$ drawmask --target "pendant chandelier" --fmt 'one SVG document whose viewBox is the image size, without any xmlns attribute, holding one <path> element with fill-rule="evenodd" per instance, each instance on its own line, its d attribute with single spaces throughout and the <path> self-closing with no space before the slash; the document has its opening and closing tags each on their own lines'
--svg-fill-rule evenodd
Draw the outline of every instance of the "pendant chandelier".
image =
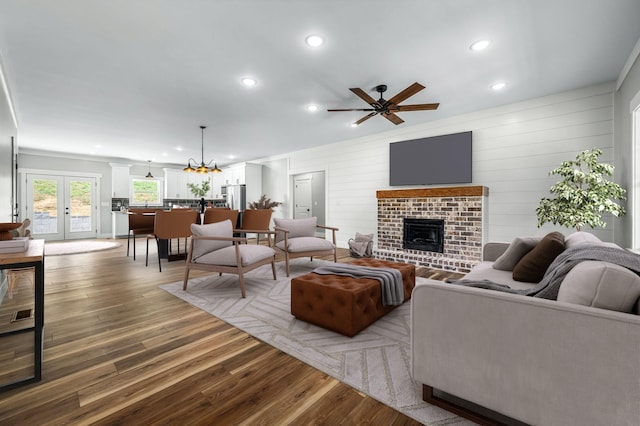
<svg viewBox="0 0 640 426">
<path fill-rule="evenodd" d="M 207 126 L 200 126 L 202 134 L 201 153 L 201 161 L 200 165 L 196 168 L 192 167 L 191 163 L 193 160 L 194 166 L 198 164 L 193 158 L 189 158 L 187 167 L 184 168 L 183 171 L 188 172 L 195 172 L 200 174 L 213 173 L 220 173 L 222 170 L 217 167 L 217 163 L 213 159 L 208 163 L 204 164 L 204 143 L 203 138 L 204 130 Z M 209 165 L 214 161 L 214 167 L 210 169 Z"/>
<path fill-rule="evenodd" d="M 151 179 L 155 177 L 151 174 L 150 169 L 151 160 L 148 160 L 148 172 L 146 176 L 145 177 L 149 179 Z"/>
</svg>

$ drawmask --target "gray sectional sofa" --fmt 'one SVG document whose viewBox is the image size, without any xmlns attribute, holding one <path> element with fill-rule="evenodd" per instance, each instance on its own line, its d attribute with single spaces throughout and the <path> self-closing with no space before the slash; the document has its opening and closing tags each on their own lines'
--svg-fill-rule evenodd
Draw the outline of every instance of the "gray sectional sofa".
<svg viewBox="0 0 640 426">
<path fill-rule="evenodd" d="M 472 418 L 475 412 L 486 410 L 532 425 L 639 425 L 640 419 L 640 277 L 630 269 L 599 260 L 587 260 L 578 263 L 564 276 L 553 300 L 525 295 L 430 280 L 417 283 L 411 299 L 411 345 L 413 378 L 423 386 L 425 400 Z M 512 243 L 490 243 L 484 246 L 483 261 L 464 278 L 472 282 L 488 281 L 505 285 L 525 293 L 537 285 L 514 280 L 526 260 L 543 241 L 537 237 L 515 239 Z M 622 254 L 629 262 L 629 253 L 614 244 L 602 242 L 590 233 L 576 232 L 564 238 L 564 250 L 597 246 L 614 247 L 613 254 Z M 640 269 L 640 256 L 631 257 L 632 269 Z M 469 402 L 473 404 L 471 412 L 464 410 Z M 554 251 L 546 247 L 537 254 Z M 453 406 L 451 396 L 459 399 Z"/>
</svg>

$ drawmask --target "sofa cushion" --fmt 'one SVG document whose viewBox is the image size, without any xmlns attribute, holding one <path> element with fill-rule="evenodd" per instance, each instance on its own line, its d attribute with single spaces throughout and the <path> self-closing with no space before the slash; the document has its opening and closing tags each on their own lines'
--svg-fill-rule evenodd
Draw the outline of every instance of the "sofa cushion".
<svg viewBox="0 0 640 426">
<path fill-rule="evenodd" d="M 577 231 L 565 237 L 565 247 L 570 248 L 580 244 L 588 243 L 591 244 L 600 244 L 601 240 L 593 234 L 587 232 L 581 231 Z"/>
<path fill-rule="evenodd" d="M 317 224 L 317 217 L 308 217 L 310 218 L 293 219 L 274 218 L 274 225 L 277 227 L 289 230 L 288 238 L 307 237 L 314 237 Z M 280 241 L 284 239 L 284 232 L 277 232 L 276 237 L 276 242 Z"/>
<path fill-rule="evenodd" d="M 474 266 L 472 270 L 463 277 L 464 280 L 479 281 L 487 280 L 496 283 L 504 285 L 517 290 L 529 290 L 536 284 L 515 281 L 512 277 L 512 271 L 506 271 L 494 269 L 491 261 L 482 261 L 482 262 Z"/>
<path fill-rule="evenodd" d="M 233 237 L 233 229 L 231 221 L 227 219 L 225 221 L 202 225 L 191 224 L 191 232 L 193 236 L 216 237 Z M 193 246 L 192 260 L 195 260 L 207 253 L 232 245 L 232 241 L 200 240 L 195 240 Z"/>
<path fill-rule="evenodd" d="M 628 313 L 633 312 L 640 296 L 640 277 L 633 272 L 621 266 L 601 261 L 583 261 L 572 268 L 563 281 L 558 292 L 558 301 L 571 303 Z"/>
<path fill-rule="evenodd" d="M 495 269 L 506 271 L 512 271 L 513 269 L 523 256 L 533 249 L 542 239 L 542 237 L 516 237 L 511 243 L 505 252 L 501 256 L 497 258 L 493 265 L 494 270 Z"/>
<path fill-rule="evenodd" d="M 559 254 L 565 249 L 564 240 L 564 236 L 559 232 L 555 231 L 546 235 L 530 252 L 523 256 L 521 260 L 516 265 L 513 270 L 513 279 L 517 281 L 530 282 L 536 283 L 541 281 L 548 267 Z"/>
</svg>

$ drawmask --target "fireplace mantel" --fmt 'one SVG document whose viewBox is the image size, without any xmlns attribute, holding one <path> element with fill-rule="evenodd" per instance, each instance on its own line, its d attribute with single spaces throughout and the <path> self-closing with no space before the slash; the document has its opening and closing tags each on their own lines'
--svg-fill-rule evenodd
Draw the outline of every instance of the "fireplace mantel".
<svg viewBox="0 0 640 426">
<path fill-rule="evenodd" d="M 487 217 L 486 212 L 486 200 L 489 192 L 486 186 L 456 186 L 446 187 L 381 190 L 376 191 L 378 206 L 378 236 L 377 247 L 374 251 L 377 258 L 408 263 L 434 268 L 466 273 L 480 262 Z M 403 248 L 403 218 L 419 218 L 442 219 L 445 223 L 444 248 L 443 253 Z"/>
<path fill-rule="evenodd" d="M 483 186 L 459 186 L 455 187 L 422 188 L 412 189 L 386 190 L 379 190 L 375 192 L 378 199 L 389 198 L 414 198 L 437 197 L 466 196 L 488 196 L 488 188 Z"/>
</svg>

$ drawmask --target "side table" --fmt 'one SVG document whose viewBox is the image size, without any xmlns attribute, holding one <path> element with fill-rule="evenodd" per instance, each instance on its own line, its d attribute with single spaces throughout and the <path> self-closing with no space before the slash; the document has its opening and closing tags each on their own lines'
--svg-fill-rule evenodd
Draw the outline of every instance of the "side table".
<svg viewBox="0 0 640 426">
<path fill-rule="evenodd" d="M 0 392 L 28 383 L 36 382 L 41 380 L 43 346 L 44 312 L 44 240 L 30 240 L 28 249 L 24 252 L 0 254 L 0 270 L 12 269 L 23 270 L 27 268 L 32 268 L 35 278 L 33 282 L 34 312 L 33 320 L 18 321 L 8 324 L 1 324 L 0 340 L 25 333 L 33 332 L 34 336 L 33 345 L 33 374 L 25 377 L 13 377 L 6 382 L 2 382 L 2 376 L 6 369 L 6 364 L 12 361 L 6 359 L 0 360 Z M 6 349 L 6 343 L 1 343 L 0 346 Z M 3 297 L 9 297 L 8 293 Z M 15 291 L 12 287 L 11 292 Z M 4 308 L 3 303 L 0 307 Z"/>
</svg>

